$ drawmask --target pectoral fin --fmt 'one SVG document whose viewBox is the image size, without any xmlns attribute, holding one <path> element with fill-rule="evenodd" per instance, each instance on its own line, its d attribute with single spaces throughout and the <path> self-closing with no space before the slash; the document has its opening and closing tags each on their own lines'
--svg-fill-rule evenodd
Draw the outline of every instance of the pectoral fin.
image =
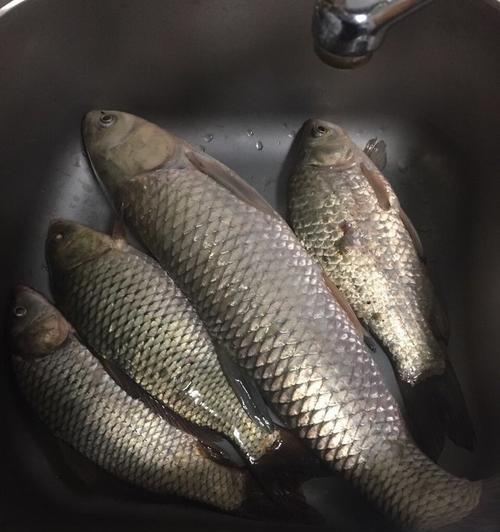
<svg viewBox="0 0 500 532">
<path fill-rule="evenodd" d="M 207 445 L 202 442 L 198 441 L 196 445 L 197 449 L 200 454 L 206 458 L 211 460 L 225 467 L 235 468 L 240 469 L 244 469 L 245 466 L 243 462 L 239 463 L 228 458 L 227 454 L 221 452 L 219 448 Z"/>
</svg>

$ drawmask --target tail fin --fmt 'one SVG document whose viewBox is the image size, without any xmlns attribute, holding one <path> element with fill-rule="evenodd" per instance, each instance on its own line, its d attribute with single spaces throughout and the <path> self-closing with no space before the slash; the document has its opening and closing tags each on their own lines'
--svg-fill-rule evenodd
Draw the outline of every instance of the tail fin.
<svg viewBox="0 0 500 532">
<path fill-rule="evenodd" d="M 460 521 L 440 529 L 440 532 L 498 532 L 500 529 L 500 477 L 496 476 L 486 480 L 481 481 L 482 489 L 479 502 L 475 509 L 467 516 Z"/>
<path fill-rule="evenodd" d="M 446 429 L 441 416 L 436 408 L 435 401 L 435 391 L 433 386 L 427 380 L 413 385 L 405 383 L 401 383 L 401 391 L 407 416 L 407 423 L 418 446 L 422 451 L 434 461 L 437 461 L 444 447 Z"/>
<path fill-rule="evenodd" d="M 422 450 L 432 459 L 436 461 L 444 447 L 445 435 L 458 445 L 472 451 L 475 444 L 475 434 L 460 387 L 459 383 L 451 366 L 447 364 L 445 372 L 441 375 L 430 377 L 414 385 L 402 384 L 401 389 L 408 416 L 408 422 L 415 440 Z"/>
<path fill-rule="evenodd" d="M 250 477 L 247 482 L 246 499 L 239 509 L 234 512 L 235 514 L 246 518 L 264 520 L 274 522 L 301 524 L 309 525 L 313 524 L 318 525 L 323 524 L 324 520 L 319 512 L 307 503 L 303 495 L 300 490 L 293 489 L 288 492 L 276 493 L 271 497 L 264 492 L 258 483 Z"/>
<path fill-rule="evenodd" d="M 443 405 L 443 416 L 445 420 L 447 429 L 447 435 L 454 443 L 471 451 L 474 449 L 476 441 L 475 431 L 471 421 L 461 388 L 455 373 L 451 365 L 447 363 L 445 372 L 439 381 L 438 386 Z"/>
<path fill-rule="evenodd" d="M 302 491 L 302 485 L 305 481 L 315 477 L 330 475 L 331 473 L 311 451 L 294 435 L 286 429 L 280 429 L 280 438 L 278 444 L 252 465 L 251 472 L 258 483 L 275 504 L 279 514 L 283 514 L 288 520 L 305 523 L 320 523 L 320 514 L 308 505 Z"/>
</svg>

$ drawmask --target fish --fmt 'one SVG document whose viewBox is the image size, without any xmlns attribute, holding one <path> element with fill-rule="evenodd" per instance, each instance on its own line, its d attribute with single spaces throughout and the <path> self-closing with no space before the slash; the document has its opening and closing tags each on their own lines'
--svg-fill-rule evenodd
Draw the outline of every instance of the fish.
<svg viewBox="0 0 500 532">
<path fill-rule="evenodd" d="M 120 226 L 113 237 L 72 221 L 57 220 L 50 225 L 47 236 L 46 253 L 52 291 L 57 305 L 72 324 L 84 342 L 99 358 L 125 389 L 139 387 L 138 391 L 146 404 L 161 414 L 172 424 L 194 436 L 224 460 L 240 466 L 241 462 L 224 443 L 228 440 L 233 445 L 269 494 L 280 504 L 299 507 L 302 502 L 305 518 L 309 520 L 309 513 L 299 487 L 302 470 L 307 479 L 314 471 L 315 461 L 289 432 L 276 426 L 254 385 L 243 371 L 231 364 L 232 357 L 223 346 L 214 343 L 203 323 L 186 297 L 157 262 L 127 244 Z"/>
<path fill-rule="evenodd" d="M 427 273 L 422 245 L 417 232 L 404 212 L 393 189 L 374 163 L 349 137 L 340 127 L 322 120 L 309 120 L 303 125 L 296 150 L 296 161 L 289 180 L 289 210 L 291 226 L 307 250 L 321 265 L 328 276 L 339 289 L 361 322 L 378 339 L 393 364 L 414 434 L 421 447 L 436 460 L 448 435 L 457 445 L 473 450 L 475 438 L 474 430 L 459 383 L 446 353 L 446 343 L 449 335 L 447 319 Z M 375 139 L 364 149 L 370 153 L 377 153 Z"/>
<path fill-rule="evenodd" d="M 275 412 L 322 460 L 332 471 L 337 472 L 397 525 L 410 530 L 430 530 L 468 519 L 483 499 L 483 484 L 453 476 L 438 466 L 417 447 L 407 428 L 397 402 L 390 393 L 363 339 L 361 330 L 339 301 L 334 287 L 315 260 L 308 254 L 291 229 L 266 201 L 238 175 L 220 162 L 152 123 L 123 111 L 90 111 L 84 118 L 83 129 L 84 144 L 93 170 L 123 219 L 187 295 L 213 337 L 228 346 L 238 364 L 249 372 Z"/>
<path fill-rule="evenodd" d="M 250 509 L 270 505 L 246 470 L 224 466 L 210 458 L 197 439 L 171 425 L 163 418 L 144 405 L 142 401 L 127 394 L 106 371 L 97 358 L 81 343 L 73 328 L 60 312 L 39 293 L 25 286 L 18 286 L 10 312 L 9 332 L 12 363 L 17 384 L 23 397 L 34 412 L 55 436 L 117 478 L 142 489 L 162 495 L 176 495 L 230 512 L 247 514 Z"/>
</svg>

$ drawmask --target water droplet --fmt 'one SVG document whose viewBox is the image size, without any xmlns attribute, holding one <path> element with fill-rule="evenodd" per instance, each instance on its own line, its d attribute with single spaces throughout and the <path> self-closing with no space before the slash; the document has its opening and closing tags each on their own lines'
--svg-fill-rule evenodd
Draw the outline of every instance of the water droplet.
<svg viewBox="0 0 500 532">
<path fill-rule="evenodd" d="M 204 136 L 204 141 L 208 143 L 212 142 L 214 139 L 214 135 L 210 133 Z"/>
<path fill-rule="evenodd" d="M 291 130 L 288 134 L 289 139 L 290 138 L 294 138 L 296 134 L 296 131 L 295 130 Z"/>
<path fill-rule="evenodd" d="M 198 147 L 202 152 L 206 152 L 206 148 L 204 146 L 200 145 L 198 145 Z"/>
<path fill-rule="evenodd" d="M 281 145 L 281 141 L 279 138 L 277 141 L 278 146 L 279 145 Z"/>
<path fill-rule="evenodd" d="M 249 137 L 254 136 L 254 131 L 252 129 L 248 129 L 247 132 L 247 134 Z"/>
<path fill-rule="evenodd" d="M 257 141 L 255 145 L 257 150 L 260 151 L 262 151 L 264 146 L 263 147 L 263 143 L 259 140 L 260 141 Z"/>
</svg>

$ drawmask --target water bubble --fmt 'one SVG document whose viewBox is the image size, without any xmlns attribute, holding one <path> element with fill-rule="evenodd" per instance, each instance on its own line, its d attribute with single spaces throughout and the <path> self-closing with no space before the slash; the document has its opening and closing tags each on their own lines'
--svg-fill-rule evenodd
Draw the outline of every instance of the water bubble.
<svg viewBox="0 0 500 532">
<path fill-rule="evenodd" d="M 403 173 L 406 172 L 407 168 L 407 164 L 404 162 L 399 161 L 397 166 L 398 170 Z"/>
<path fill-rule="evenodd" d="M 264 146 L 263 147 L 263 143 L 259 140 L 260 141 L 257 141 L 255 145 L 257 150 L 260 151 L 262 151 Z"/>
<path fill-rule="evenodd" d="M 214 139 L 214 135 L 210 133 L 209 133 L 204 136 L 204 141 L 208 143 L 212 142 Z"/>
<path fill-rule="evenodd" d="M 252 129 L 248 129 L 247 132 L 247 134 L 249 137 L 254 136 L 254 131 Z"/>
<path fill-rule="evenodd" d="M 204 146 L 200 145 L 198 145 L 198 147 L 202 152 L 206 152 L 206 148 Z"/>
<path fill-rule="evenodd" d="M 288 134 L 289 139 L 290 138 L 294 138 L 296 134 L 296 131 L 295 130 L 291 130 Z"/>
</svg>

